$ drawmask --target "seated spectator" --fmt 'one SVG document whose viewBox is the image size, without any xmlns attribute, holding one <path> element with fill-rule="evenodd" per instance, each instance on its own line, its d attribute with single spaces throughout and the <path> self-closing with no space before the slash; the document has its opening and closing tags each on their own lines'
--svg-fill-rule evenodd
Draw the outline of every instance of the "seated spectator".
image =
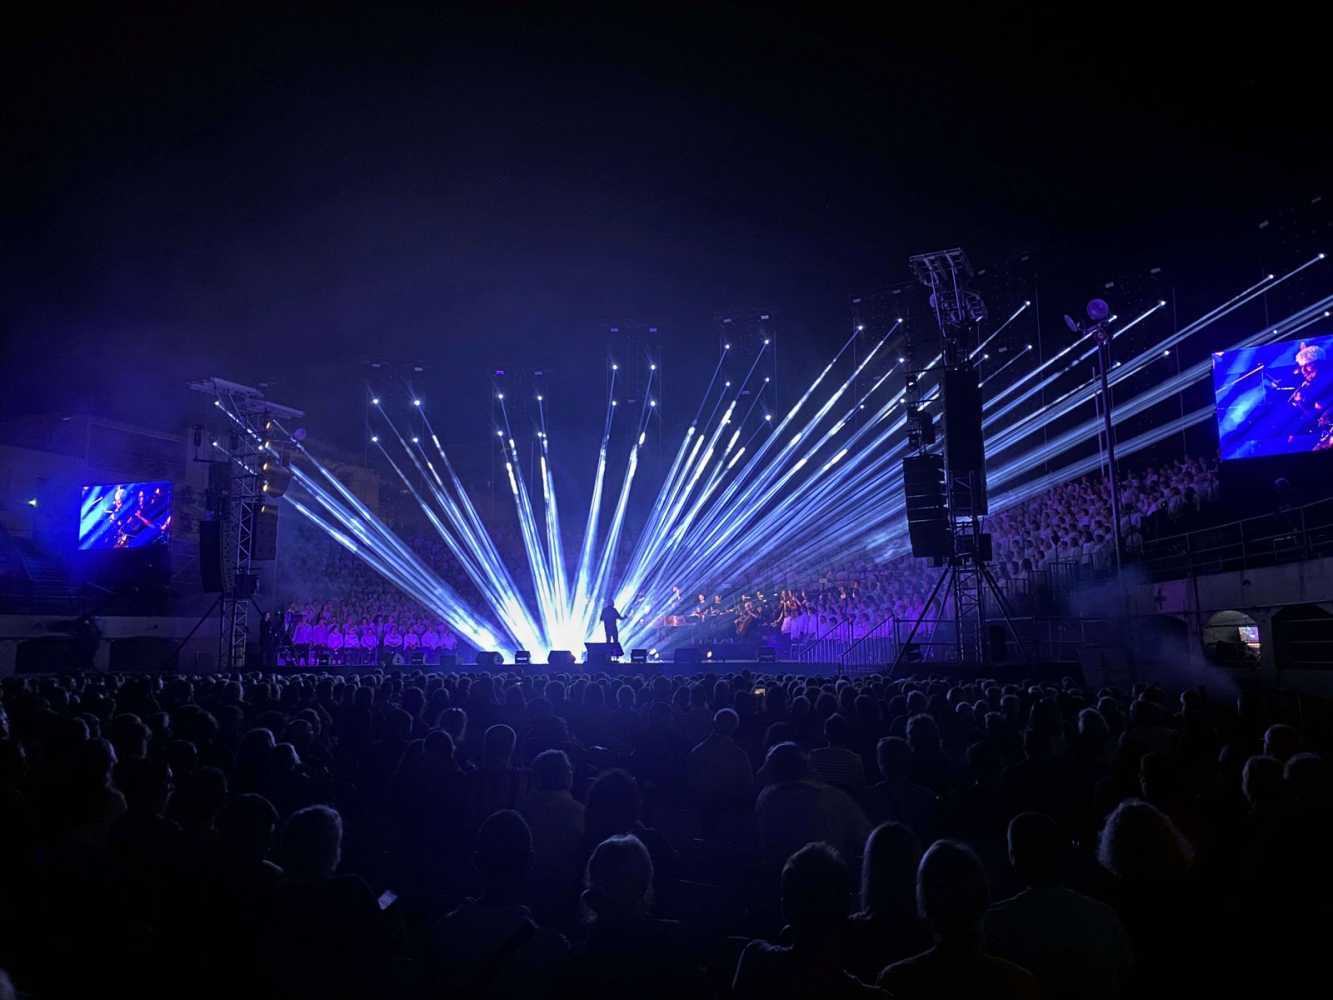
<svg viewBox="0 0 1333 1000">
<path fill-rule="evenodd" d="M 533 762 L 534 784 L 520 801 L 519 810 L 530 828 L 533 842 L 533 859 L 531 881 L 541 914 L 560 914 L 573 896 L 585 826 L 585 806 L 572 796 L 573 770 L 568 757 L 563 751 L 554 749 L 541 752 Z"/>
<path fill-rule="evenodd" d="M 473 860 L 484 886 L 478 898 L 468 900 L 443 919 L 436 930 L 431 956 L 436 995 L 468 997 L 542 997 L 556 994 L 556 984 L 569 951 L 567 941 L 558 932 L 538 926 L 525 903 L 533 852 L 531 832 L 520 814 L 507 809 L 488 816 L 478 831 Z"/>
<path fill-rule="evenodd" d="M 759 794 L 755 809 L 761 856 L 770 863 L 793 854 L 807 843 L 826 842 L 859 859 L 869 827 L 862 810 L 847 794 L 839 789 L 813 781 L 806 756 L 795 743 L 783 743 L 770 749 L 763 770 L 767 785 Z"/>
<path fill-rule="evenodd" d="M 669 998 L 688 996 L 708 988 L 693 959 L 682 926 L 674 921 L 655 919 L 649 915 L 654 875 L 648 849 L 633 834 L 609 838 L 596 847 L 588 861 L 582 902 L 591 916 L 586 938 L 575 954 L 577 970 L 567 988 L 569 994 L 592 1000 L 617 1000 L 624 997 Z"/>
<path fill-rule="evenodd" d="M 980 861 L 968 847 L 949 841 L 938 841 L 924 854 L 917 873 L 917 897 L 919 912 L 931 927 L 936 942 L 933 948 L 921 954 L 889 965 L 881 974 L 877 983 L 899 1000 L 942 997 L 1030 998 L 1039 995 L 1036 981 L 1029 971 L 985 951 L 981 925 L 990 901 L 989 886 Z"/>
<path fill-rule="evenodd" d="M 811 752 L 810 757 L 812 771 L 818 779 L 856 795 L 866 786 L 865 765 L 860 755 L 851 748 L 852 733 L 846 719 L 837 713 L 825 720 L 824 731 L 826 745 Z"/>
<path fill-rule="evenodd" d="M 940 797 L 930 789 L 911 782 L 911 749 L 905 740 L 897 737 L 886 737 L 879 740 L 875 750 L 878 768 L 883 780 L 866 790 L 865 799 L 871 821 L 876 823 L 895 822 L 904 824 L 919 838 L 927 838 L 936 834 L 940 808 Z"/>
<path fill-rule="evenodd" d="M 907 826 L 897 823 L 884 823 L 873 830 L 867 840 L 863 862 L 859 912 L 850 917 L 844 949 L 846 967 L 863 981 L 873 982 L 883 968 L 895 961 L 920 953 L 931 946 L 930 932 L 917 912 L 915 893 L 916 872 L 921 856 L 919 841 Z"/>
<path fill-rule="evenodd" d="M 1142 800 L 1126 799 L 1110 814 L 1101 832 L 1098 855 L 1100 863 L 1119 878 L 1119 912 L 1134 946 L 1136 958 L 1135 991 L 1171 993 L 1198 977 L 1190 972 L 1209 936 L 1206 918 L 1192 880 L 1193 848 L 1165 814 Z"/>
<path fill-rule="evenodd" d="M 736 742 L 734 737 L 740 722 L 737 712 L 725 707 L 714 714 L 711 733 L 691 750 L 687 758 L 688 788 L 700 810 L 702 830 L 706 836 L 715 833 L 724 816 L 749 809 L 753 792 L 753 774 L 749 756 Z"/>
<path fill-rule="evenodd" d="M 863 983 L 842 966 L 841 940 L 851 901 L 851 877 L 837 850 L 825 843 L 811 843 L 794 853 L 783 866 L 780 883 L 782 913 L 791 931 L 791 945 L 778 945 L 763 941 L 752 941 L 741 954 L 734 974 L 733 995 L 756 1000 L 776 1000 L 817 997 L 848 998 L 886 996 L 880 991 Z"/>
<path fill-rule="evenodd" d="M 527 788 L 528 772 L 513 767 L 512 761 L 517 739 L 514 729 L 504 724 L 495 724 L 486 730 L 483 741 L 483 751 L 480 767 L 469 775 L 468 828 L 475 829 L 487 817 L 498 811 L 514 809 Z"/>
<path fill-rule="evenodd" d="M 1126 995 L 1134 958 L 1128 936 L 1118 916 L 1109 906 L 1067 889 L 1062 883 L 1067 847 L 1054 820 L 1039 813 L 1022 813 L 1011 821 L 1008 828 L 1009 861 L 1025 887 L 1019 894 L 992 906 L 986 916 L 984 928 L 987 950 L 1029 970 L 1036 976 L 1043 998 L 1116 998 Z"/>
<path fill-rule="evenodd" d="M 334 876 L 341 861 L 343 827 L 339 812 L 327 806 L 310 806 L 291 815 L 282 827 L 281 854 L 285 876 L 276 889 L 267 930 L 260 938 L 261 961 L 277 995 L 293 997 L 363 997 L 379 988 L 386 970 L 387 940 L 378 907 L 366 883 L 356 876 Z"/>
</svg>

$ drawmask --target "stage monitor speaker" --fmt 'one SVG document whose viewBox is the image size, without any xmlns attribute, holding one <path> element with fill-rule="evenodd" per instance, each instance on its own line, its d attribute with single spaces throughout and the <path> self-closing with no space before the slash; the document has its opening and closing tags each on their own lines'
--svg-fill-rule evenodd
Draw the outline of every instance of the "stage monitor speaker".
<svg viewBox="0 0 1333 1000">
<path fill-rule="evenodd" d="M 569 667 L 575 665 L 575 657 L 572 651 L 566 650 L 550 650 L 548 654 L 548 665 Z"/>
<path fill-rule="evenodd" d="M 630 662 L 633 664 L 646 664 L 648 661 L 648 650 L 645 648 L 632 648 L 630 654 Z"/>
<path fill-rule="evenodd" d="M 447 652 L 439 655 L 438 667 L 442 668 L 452 668 L 458 666 L 458 653 Z"/>
<path fill-rule="evenodd" d="M 227 589 L 224 573 L 225 560 L 223 550 L 223 542 L 225 535 L 224 526 L 222 520 L 204 520 L 199 523 L 199 557 L 203 592 L 209 593 L 220 593 Z"/>
<path fill-rule="evenodd" d="M 776 663 L 776 649 L 771 646 L 761 646 L 758 651 L 757 661 L 761 663 Z"/>
<path fill-rule="evenodd" d="M 696 665 L 700 663 L 702 659 L 700 650 L 696 647 L 680 647 L 674 650 L 674 662 L 678 665 Z"/>
<path fill-rule="evenodd" d="M 277 559 L 277 541 L 279 520 L 276 502 L 259 504 L 254 510 L 252 525 L 251 558 L 255 561 L 271 561 Z"/>
<path fill-rule="evenodd" d="M 946 369 L 943 380 L 944 428 L 945 457 L 950 479 L 950 505 L 953 515 L 986 514 L 987 498 L 984 447 L 982 428 L 982 395 L 976 371 L 969 364 Z"/>
<path fill-rule="evenodd" d="M 514 664 L 526 666 L 531 664 L 531 654 L 529 650 L 520 649 L 514 651 Z"/>
<path fill-rule="evenodd" d="M 486 667 L 495 668 L 503 665 L 503 657 L 499 652 L 493 651 L 478 651 L 475 658 L 475 664 L 479 667 Z"/>
<path fill-rule="evenodd" d="M 903 458 L 904 502 L 912 553 L 916 557 L 946 557 L 951 554 L 951 540 L 944 496 L 943 457 L 933 454 L 924 454 Z"/>
<path fill-rule="evenodd" d="M 585 646 L 585 663 L 590 666 L 606 666 L 610 661 L 611 657 L 620 655 L 619 644 L 587 642 Z"/>
<path fill-rule="evenodd" d="M 409 664 L 415 667 L 423 666 L 425 662 L 425 655 L 422 650 L 418 649 L 412 651 L 409 655 Z"/>
</svg>

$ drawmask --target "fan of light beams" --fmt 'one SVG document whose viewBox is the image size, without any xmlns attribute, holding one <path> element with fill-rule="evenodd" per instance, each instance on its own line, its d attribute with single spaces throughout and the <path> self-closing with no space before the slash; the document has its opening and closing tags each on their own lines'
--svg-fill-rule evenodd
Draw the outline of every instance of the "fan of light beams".
<svg viewBox="0 0 1333 1000">
<path fill-rule="evenodd" d="M 780 567 L 783 579 L 795 579 L 867 550 L 880 558 L 902 553 L 905 535 L 900 460 L 907 452 L 903 390 L 887 385 L 902 363 L 891 365 L 854 399 L 858 378 L 900 330 L 898 319 L 855 366 L 844 362 L 850 338 L 783 415 L 755 414 L 758 395 L 748 389 L 769 342 L 765 341 L 739 385 L 719 380 L 728 351 L 724 349 L 698 409 L 684 433 L 627 561 L 615 564 L 652 408 L 653 369 L 639 414 L 626 418 L 614 400 L 614 370 L 580 546 L 568 565 L 552 472 L 558 445 L 547 429 L 544 400 L 538 398 L 539 483 L 530 491 L 502 397 L 498 445 L 502 448 L 527 566 L 506 566 L 438 437 L 422 398 L 391 400 L 371 397 L 378 431 L 370 440 L 475 586 L 485 607 L 466 601 L 299 441 L 289 437 L 281 446 L 305 460 L 293 469 L 295 487 L 283 499 L 345 548 L 449 625 L 478 649 L 579 650 L 593 635 L 600 608 L 612 601 L 626 616 L 620 639 L 627 646 L 657 644 L 676 593 L 725 592 L 737 581 Z M 985 399 L 983 416 L 992 512 L 1098 468 L 1099 455 L 1069 460 L 1040 478 L 1030 474 L 1098 434 L 1102 421 L 1089 407 L 1099 389 L 1095 379 L 1077 383 L 1042 407 L 1019 408 L 1047 389 L 1055 393 L 1097 349 L 1086 335 L 1048 359 L 1010 377 Z M 1270 275 L 1136 355 L 1119 361 L 1109 377 L 1113 385 L 1123 382 L 1192 336 L 1325 258 L 1322 253 L 1281 276 Z M 1207 358 L 1115 403 L 1113 419 L 1120 424 L 1210 375 Z M 1238 348 L 1288 338 L 1328 316 L 1333 297 L 1328 295 L 1233 344 Z M 1179 416 L 1116 445 L 1127 456 L 1213 417 L 1211 405 Z M 629 418 L 638 422 L 626 452 L 612 453 L 612 425 Z M 1160 302 L 1115 329 L 1118 339 L 1166 305 Z M 974 358 L 1030 305 L 1024 302 L 974 351 Z M 1042 429 L 1086 406 L 1086 419 L 1072 418 L 1042 438 Z M 923 404 L 939 403 L 938 384 L 923 395 Z M 1005 369 L 1034 353 L 1021 348 Z M 619 486 L 612 501 L 612 469 L 618 470 Z M 923 368 L 934 371 L 942 360 L 938 355 Z"/>
</svg>

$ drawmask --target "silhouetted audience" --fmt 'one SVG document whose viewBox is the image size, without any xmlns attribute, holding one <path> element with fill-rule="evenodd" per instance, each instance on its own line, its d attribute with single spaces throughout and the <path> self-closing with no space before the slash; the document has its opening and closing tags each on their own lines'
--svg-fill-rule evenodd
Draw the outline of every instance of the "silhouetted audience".
<svg viewBox="0 0 1333 1000">
<path fill-rule="evenodd" d="M 1127 997 L 1290 993 L 1320 979 L 1324 929 L 1333 922 L 1333 788 L 1325 753 L 1332 715 L 1311 698 L 1290 716 L 1282 698 L 1213 699 L 1203 688 L 1171 693 L 1152 683 L 1087 690 L 1072 680 L 853 675 L 834 678 L 737 668 L 678 676 L 561 672 L 390 670 L 184 675 L 94 673 L 0 677 L 0 964 L 23 996 L 254 997 L 625 996 L 877 996 L 978 996 Z"/>
</svg>

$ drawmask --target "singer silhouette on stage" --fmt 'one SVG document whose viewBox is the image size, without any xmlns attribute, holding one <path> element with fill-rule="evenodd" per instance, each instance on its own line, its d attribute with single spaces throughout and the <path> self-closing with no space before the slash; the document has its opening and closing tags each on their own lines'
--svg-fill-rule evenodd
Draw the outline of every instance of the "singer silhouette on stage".
<svg viewBox="0 0 1333 1000">
<path fill-rule="evenodd" d="M 618 628 L 618 621 L 623 620 L 624 616 L 619 613 L 613 603 L 609 603 L 601 610 L 600 618 L 604 627 L 606 642 L 611 645 L 619 647 Z"/>
</svg>

